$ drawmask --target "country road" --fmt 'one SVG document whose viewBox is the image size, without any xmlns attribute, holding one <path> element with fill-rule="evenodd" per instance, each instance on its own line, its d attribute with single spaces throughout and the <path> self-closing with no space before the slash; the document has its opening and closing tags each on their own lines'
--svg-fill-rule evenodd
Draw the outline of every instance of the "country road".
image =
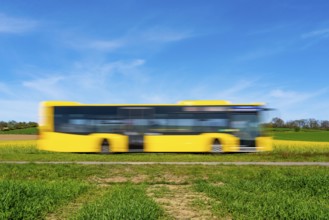
<svg viewBox="0 0 329 220">
<path fill-rule="evenodd" d="M 55 164 L 53 165 L 60 164 L 69 164 L 92 165 L 232 165 L 243 166 L 247 165 L 268 166 L 329 166 L 329 162 L 110 162 L 88 161 L 77 161 L 75 162 L 67 161 L 15 161 L 0 161 L 0 164 Z"/>
<path fill-rule="evenodd" d="M 19 140 L 37 140 L 37 135 L 33 135 L 21 134 L 0 134 L 0 140 L 14 140 L 12 141 Z"/>
</svg>

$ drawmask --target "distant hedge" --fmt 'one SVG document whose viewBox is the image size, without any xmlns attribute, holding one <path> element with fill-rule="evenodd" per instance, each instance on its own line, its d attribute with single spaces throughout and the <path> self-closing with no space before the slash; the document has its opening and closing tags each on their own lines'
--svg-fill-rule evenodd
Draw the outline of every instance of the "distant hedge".
<svg viewBox="0 0 329 220">
<path fill-rule="evenodd" d="M 20 129 L 36 127 L 38 127 L 38 124 L 35 122 L 17 122 L 13 120 L 7 122 L 3 121 L 0 121 L 0 131 L 4 131 Z"/>
<path fill-rule="evenodd" d="M 283 119 L 276 117 L 272 119 L 270 123 L 263 124 L 267 127 L 278 128 L 288 128 L 295 129 L 295 131 L 298 131 L 303 128 L 304 129 L 314 129 L 329 130 L 329 120 L 325 120 L 307 119 L 294 120 L 286 121 L 286 123 Z"/>
</svg>

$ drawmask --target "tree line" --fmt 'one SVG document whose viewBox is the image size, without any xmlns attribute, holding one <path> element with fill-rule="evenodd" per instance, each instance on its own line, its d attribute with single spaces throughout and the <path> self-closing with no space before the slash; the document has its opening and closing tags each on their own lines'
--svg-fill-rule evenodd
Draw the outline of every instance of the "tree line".
<svg viewBox="0 0 329 220">
<path fill-rule="evenodd" d="M 275 128 L 285 128 L 302 129 L 318 129 L 329 130 L 329 120 L 321 120 L 311 119 L 313 118 L 308 119 L 290 120 L 285 122 L 284 120 L 278 117 L 276 117 L 272 119 L 271 122 L 266 124 L 268 126 Z"/>
<path fill-rule="evenodd" d="M 27 128 L 36 127 L 39 125 L 35 122 L 19 122 L 12 120 L 7 122 L 3 121 L 0 121 L 0 130 L 11 130 Z"/>
</svg>

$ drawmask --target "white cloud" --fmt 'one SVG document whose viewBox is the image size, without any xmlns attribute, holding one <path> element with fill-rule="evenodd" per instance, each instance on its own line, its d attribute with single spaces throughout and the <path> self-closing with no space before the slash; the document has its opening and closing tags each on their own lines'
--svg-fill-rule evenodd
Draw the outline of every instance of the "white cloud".
<svg viewBox="0 0 329 220">
<path fill-rule="evenodd" d="M 23 86 L 24 86 L 33 90 L 35 90 L 39 92 L 44 96 L 47 96 L 53 98 L 51 99 L 55 99 L 63 97 L 63 91 L 61 90 L 59 82 L 63 81 L 65 79 L 64 76 L 52 76 L 48 77 L 40 78 L 34 80 L 26 81 L 23 82 Z"/>
<path fill-rule="evenodd" d="M 125 61 L 119 60 L 121 61 L 107 62 L 79 62 L 75 63 L 74 68 L 69 75 L 72 78 L 82 86 L 86 88 L 91 88 L 98 87 L 107 83 L 108 83 L 110 77 L 116 74 L 122 75 L 127 77 L 132 78 L 138 77 L 143 78 L 138 72 L 138 68 L 144 65 L 145 60 L 141 59 L 137 59 L 129 61 Z"/>
<path fill-rule="evenodd" d="M 302 34 L 301 36 L 303 39 L 312 38 L 328 38 L 329 36 L 329 28 L 323 28 L 325 29 L 314 30 L 316 31 L 311 31 L 307 33 Z"/>
<path fill-rule="evenodd" d="M 23 83 L 23 88 L 18 89 L 18 94 L 24 94 L 24 96 L 19 96 L 14 100 L 0 100 L 0 106 L 7 106 L 1 110 L 1 120 L 7 120 L 20 118 L 22 120 L 36 120 L 37 102 L 47 100 L 60 100 L 77 101 L 83 103 L 175 103 L 181 100 L 196 99 L 224 99 L 236 103 L 263 102 L 269 103 L 269 106 L 279 110 L 282 114 L 279 116 L 286 120 L 315 117 L 315 118 L 324 119 L 324 114 L 317 112 L 316 115 L 312 108 L 324 94 L 328 91 L 326 88 L 311 92 L 304 91 L 302 92 L 277 88 L 261 86 L 264 83 L 259 80 L 241 79 L 240 81 L 229 84 L 207 83 L 204 81 L 196 82 L 192 88 L 189 83 L 172 81 L 170 78 L 164 78 L 160 81 L 158 77 L 148 75 L 140 69 L 146 61 L 137 59 L 128 61 L 77 63 L 68 71 L 62 74 L 50 75 L 35 79 L 28 80 Z M 152 77 L 147 81 L 142 81 L 138 78 L 131 77 L 140 72 L 141 77 Z"/>
<path fill-rule="evenodd" d="M 168 28 L 159 27 L 155 27 L 142 32 L 140 36 L 141 36 L 142 39 L 146 41 L 157 42 L 170 42 L 179 41 L 188 38 L 192 37 L 193 35 L 191 31 L 180 31 Z"/>
<path fill-rule="evenodd" d="M 229 88 L 221 92 L 221 96 L 226 97 L 231 97 L 236 96 L 240 93 L 241 93 L 246 90 L 253 87 L 254 86 L 256 81 L 245 80 L 241 80 L 239 81 Z"/>
<path fill-rule="evenodd" d="M 290 91 L 279 89 L 274 89 L 276 90 L 272 90 L 269 94 L 270 97 L 278 100 L 281 104 L 282 107 L 282 105 L 286 106 L 290 106 L 300 102 L 306 101 L 307 100 L 318 96 L 323 94 L 327 92 L 327 89 L 322 89 L 317 91 L 305 93 L 306 92 L 302 92 Z"/>
<path fill-rule="evenodd" d="M 71 43 L 70 43 L 73 47 L 77 48 L 88 49 L 99 51 L 106 52 L 114 51 L 125 46 L 125 42 L 122 40 L 85 40 L 87 41 L 80 40 L 79 42 L 79 40 Z"/>
<path fill-rule="evenodd" d="M 286 91 L 279 89 L 274 89 L 276 90 L 272 90 L 270 93 L 270 97 L 271 96 L 275 98 L 293 98 L 299 95 L 298 94 L 298 93 L 291 91 Z"/>
<path fill-rule="evenodd" d="M 328 88 L 324 88 L 314 91 L 302 91 L 304 92 L 289 90 L 277 89 L 273 89 L 269 91 L 269 93 L 264 95 L 264 99 L 265 99 L 270 103 L 273 108 L 277 109 L 276 111 L 280 113 L 278 116 L 283 118 L 285 120 L 292 120 L 306 118 L 319 118 L 319 119 L 323 118 L 324 114 L 318 111 L 316 112 L 313 111 L 313 106 L 318 104 L 321 99 L 320 96 L 324 95 L 328 92 Z"/>
<path fill-rule="evenodd" d="M 103 100 L 103 102 L 114 96 L 120 89 L 123 91 L 130 89 L 128 84 L 134 81 L 144 82 L 143 81 L 145 77 L 138 70 L 146 61 L 139 59 L 128 61 L 104 62 L 77 62 L 71 69 L 61 73 L 59 72 L 54 75 L 50 74 L 46 75 L 38 74 L 38 78 L 25 81 L 21 84 L 25 87 L 29 89 L 27 92 L 33 93 L 33 97 L 40 99 L 51 100 L 55 99 L 58 100 L 77 100 L 85 102 L 89 100 Z M 124 86 L 120 87 L 123 82 Z"/>
<path fill-rule="evenodd" d="M 38 22 L 34 20 L 21 18 L 11 17 L 4 14 L 0 13 L 0 33 L 20 33 L 30 31 L 36 28 L 38 24 Z"/>
<path fill-rule="evenodd" d="M 194 36 L 193 31 L 185 30 L 178 30 L 173 28 L 161 27 L 152 27 L 154 28 L 142 29 L 132 29 L 127 31 L 127 33 L 117 38 L 99 39 L 83 39 L 79 37 L 75 37 L 70 34 L 70 37 L 65 36 L 65 41 L 71 48 L 86 50 L 84 49 L 91 50 L 101 52 L 113 52 L 127 48 L 134 50 L 141 47 L 143 51 L 151 47 L 164 45 L 164 44 L 183 40 Z M 71 40 L 66 40 L 69 38 Z"/>
<path fill-rule="evenodd" d="M 274 48 L 270 48 L 254 50 L 242 55 L 238 57 L 237 58 L 238 61 L 248 61 L 262 58 L 270 56 L 275 55 L 284 51 L 285 50 L 281 47 L 278 47 Z"/>
<path fill-rule="evenodd" d="M 305 45 L 302 47 L 300 48 L 303 50 L 307 49 L 320 42 L 324 39 L 325 39 L 329 38 L 329 28 L 323 28 L 325 29 L 314 30 L 316 31 L 311 31 L 307 33 L 305 33 L 301 35 L 301 39 L 305 40 Z"/>
</svg>

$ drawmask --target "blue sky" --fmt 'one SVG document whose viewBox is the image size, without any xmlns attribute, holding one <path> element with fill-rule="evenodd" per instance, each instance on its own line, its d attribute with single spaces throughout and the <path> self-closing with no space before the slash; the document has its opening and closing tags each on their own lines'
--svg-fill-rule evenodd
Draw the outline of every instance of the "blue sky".
<svg viewBox="0 0 329 220">
<path fill-rule="evenodd" d="M 49 100 L 67 100 L 85 103 L 175 103 L 180 100 L 191 99 L 212 99 L 229 100 L 235 103 L 258 102 L 266 102 L 269 107 L 279 109 L 273 114 L 287 120 L 306 118 L 329 119 L 329 1 L 325 0 L 308 1 L 304 0 L 231 0 L 187 1 L 182 0 L 116 1 L 101 0 L 87 1 L 58 1 L 52 0 L 42 1 L 0 0 L 0 120 L 38 120 L 38 106 L 40 101 Z"/>
</svg>

